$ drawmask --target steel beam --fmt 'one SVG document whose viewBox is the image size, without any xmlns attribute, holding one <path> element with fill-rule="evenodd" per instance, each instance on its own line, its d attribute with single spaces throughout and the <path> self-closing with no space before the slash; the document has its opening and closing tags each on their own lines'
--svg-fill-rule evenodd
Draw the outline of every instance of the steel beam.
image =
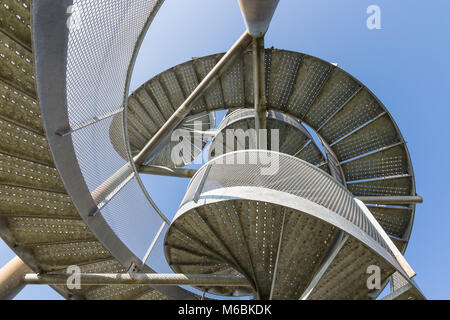
<svg viewBox="0 0 450 320">
<path fill-rule="evenodd" d="M 367 204 L 393 205 L 401 205 L 418 204 L 423 203 L 423 198 L 420 196 L 359 196 L 356 198 Z"/>
<path fill-rule="evenodd" d="M 123 285 L 125 284 L 134 285 L 138 284 L 143 285 L 163 285 L 178 286 L 182 285 L 199 286 L 240 286 L 245 287 L 250 286 L 249 282 L 244 276 L 238 275 L 189 274 L 167 274 L 145 273 L 136 273 L 131 275 L 127 273 L 84 274 L 40 274 L 30 273 L 23 276 L 23 282 L 27 284 L 44 285 L 66 285 L 71 278 L 76 277 L 80 280 L 81 285 Z"/>
<path fill-rule="evenodd" d="M 95 116 L 91 118 L 77 124 L 73 125 L 69 128 L 68 128 L 61 130 L 56 131 L 56 134 L 63 137 L 74 133 L 75 132 L 87 127 L 95 124 L 101 121 L 105 120 L 122 112 L 123 112 L 124 108 L 120 108 L 114 111 L 112 111 L 102 115 Z"/>
<path fill-rule="evenodd" d="M 341 234 L 337 242 L 334 246 L 329 253 L 328 257 L 326 257 L 324 261 L 310 282 L 306 289 L 303 293 L 299 300 L 307 300 L 312 292 L 332 263 L 347 241 L 349 237 L 347 234 Z"/>
<path fill-rule="evenodd" d="M 286 217 L 286 213 L 284 209 L 283 216 L 283 217 L 280 234 L 278 245 L 276 261 L 275 262 L 273 275 L 270 293 L 269 300 L 273 300 L 273 296 L 276 283 L 276 279 L 278 270 L 278 265 L 280 254 L 281 254 L 282 242 L 284 231 Z"/>
<path fill-rule="evenodd" d="M 172 168 L 161 166 L 157 166 L 151 165 L 153 166 L 143 166 L 139 167 L 139 172 L 143 174 L 146 174 L 157 175 L 174 177 L 187 178 L 192 178 L 195 174 L 198 171 L 194 169 Z"/>
<path fill-rule="evenodd" d="M 267 127 L 266 93 L 265 64 L 265 59 L 264 36 L 259 38 L 254 38 L 252 43 L 253 71 L 254 93 L 255 119 L 255 128 L 257 135 L 256 139 L 258 149 L 267 148 L 267 146 L 263 146 L 262 142 L 268 140 L 261 136 L 268 133 L 265 130 Z"/>
<path fill-rule="evenodd" d="M 32 270 L 17 256 L 14 258 L 0 270 L 0 300 L 11 300 L 27 285 L 23 282 L 22 277 L 27 273 L 32 272 Z"/>
</svg>

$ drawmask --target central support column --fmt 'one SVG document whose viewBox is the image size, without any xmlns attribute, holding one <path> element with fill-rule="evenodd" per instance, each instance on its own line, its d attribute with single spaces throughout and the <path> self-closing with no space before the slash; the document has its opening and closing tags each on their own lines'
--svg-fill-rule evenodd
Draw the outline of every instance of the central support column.
<svg viewBox="0 0 450 320">
<path fill-rule="evenodd" d="M 252 37 L 258 38 L 264 35 L 267 31 L 279 2 L 279 0 L 239 0 L 239 4 L 248 30 Z"/>
</svg>

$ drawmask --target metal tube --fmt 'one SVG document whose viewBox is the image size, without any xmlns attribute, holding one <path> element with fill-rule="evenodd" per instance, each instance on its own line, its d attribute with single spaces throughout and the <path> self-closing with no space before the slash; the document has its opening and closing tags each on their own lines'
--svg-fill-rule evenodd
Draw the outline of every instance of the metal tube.
<svg viewBox="0 0 450 320">
<path fill-rule="evenodd" d="M 423 198 L 420 196 L 362 196 L 356 198 L 363 202 L 369 204 L 378 204 L 391 205 L 414 204 L 418 204 L 423 203 Z"/>
<path fill-rule="evenodd" d="M 265 58 L 264 37 L 259 38 L 253 38 L 253 70 L 254 92 L 255 120 L 255 128 L 257 135 L 257 143 L 258 149 L 264 148 L 261 144 L 262 141 L 265 141 L 262 135 L 265 134 L 265 131 L 261 131 L 267 128 L 266 123 L 267 113 L 266 109 L 265 74 Z"/>
<path fill-rule="evenodd" d="M 23 275 L 23 280 L 26 284 L 65 285 L 70 277 L 79 277 L 80 285 L 119 285 L 128 284 L 133 285 L 137 284 L 154 285 L 170 285 L 177 286 L 181 285 L 204 286 L 250 286 L 249 282 L 244 276 L 238 275 L 223 275 L 201 274 L 154 274 L 138 273 L 131 275 L 127 273 L 121 274 L 81 274 L 77 275 L 63 274 L 37 274 L 31 273 Z"/>
<path fill-rule="evenodd" d="M 225 55 L 221 59 L 183 103 L 166 122 L 150 140 L 137 156 L 134 159 L 135 163 L 139 165 L 146 161 L 149 156 L 157 148 L 161 141 L 163 141 L 166 136 L 170 134 L 189 113 L 196 102 L 214 82 L 227 68 L 231 62 L 245 50 L 251 42 L 252 38 L 248 32 L 246 31 Z"/>
<path fill-rule="evenodd" d="M 139 173 L 155 175 L 169 176 L 173 177 L 188 178 L 192 178 L 198 170 L 192 169 L 172 168 L 161 166 L 157 166 L 151 165 L 153 166 L 143 166 L 139 167 Z"/>
<path fill-rule="evenodd" d="M 373 216 L 371 212 L 360 199 L 355 199 L 356 202 L 368 219 L 373 226 L 378 232 L 380 236 L 385 242 L 389 248 L 392 254 L 405 273 L 410 278 L 414 277 L 416 274 L 404 257 L 400 251 L 379 223 L 377 219 Z"/>
<path fill-rule="evenodd" d="M 23 282 L 22 277 L 27 273 L 32 272 L 32 270 L 17 256 L 14 258 L 0 270 L 0 300 L 11 300 L 27 285 Z"/>
<path fill-rule="evenodd" d="M 152 152 L 159 150 L 160 146 L 170 134 L 189 113 L 192 107 L 205 92 L 214 82 L 226 70 L 236 57 L 243 53 L 253 39 L 246 30 L 244 33 L 232 47 L 220 60 L 183 103 L 157 132 L 144 147 L 138 155 L 133 158 L 135 164 L 139 167 L 151 156 Z M 131 168 L 130 164 L 126 164 L 103 183 L 91 194 L 96 203 L 103 201 L 107 195 L 108 190 L 113 190 L 123 182 L 129 175 Z M 93 210 L 98 211 L 98 207 Z M 165 220 L 167 218 L 160 216 Z"/>
</svg>

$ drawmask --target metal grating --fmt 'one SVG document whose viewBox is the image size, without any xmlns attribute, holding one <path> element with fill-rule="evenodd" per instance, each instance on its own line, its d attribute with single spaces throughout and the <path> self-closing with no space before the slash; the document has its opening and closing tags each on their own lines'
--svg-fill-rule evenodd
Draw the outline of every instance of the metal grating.
<svg viewBox="0 0 450 320">
<path fill-rule="evenodd" d="M 309 109 L 304 117 L 304 121 L 314 128 L 319 128 L 328 118 L 331 115 L 347 102 L 359 89 L 359 84 L 348 75 L 342 72 L 333 72 L 329 77 L 327 82 L 323 86 L 321 93 L 316 99 L 316 102 Z"/>
<path fill-rule="evenodd" d="M 63 217 L 81 219 L 78 214 L 73 205 L 70 198 L 67 194 L 56 193 L 25 188 L 4 185 L 0 185 L 0 216 L 17 216 L 17 212 L 23 217 Z"/>
<path fill-rule="evenodd" d="M 408 174 L 409 167 L 404 153 L 404 149 L 401 145 L 396 147 L 383 150 L 357 159 L 343 164 L 342 168 L 348 181 L 385 177 Z"/>
<path fill-rule="evenodd" d="M 54 164 L 46 138 L 9 121 L 0 119 L 0 135 L 3 137 L 0 140 L 0 150 L 4 153 L 9 155 L 19 157 L 31 161 L 51 166 Z"/>
<path fill-rule="evenodd" d="M 299 70 L 295 86 L 288 103 L 288 110 L 301 119 L 314 102 L 328 78 L 333 66 L 311 57 L 304 57 L 303 62 Z"/>
<path fill-rule="evenodd" d="M 269 89 L 268 96 L 268 101 L 269 105 L 279 105 L 281 109 L 285 109 L 292 92 L 298 71 L 302 62 L 302 57 L 298 55 L 294 55 L 288 52 L 282 52 L 281 54 L 273 55 L 271 61 L 271 68 Z"/>
<path fill-rule="evenodd" d="M 379 105 L 374 97 L 365 89 L 360 92 L 330 119 L 319 131 L 320 135 L 331 144 L 348 133 L 356 129 L 383 112 L 383 108 Z"/>
<path fill-rule="evenodd" d="M 379 222 L 388 235 L 399 238 L 403 238 L 406 233 L 408 229 L 412 214 L 412 210 L 409 208 L 394 207 L 384 206 L 372 206 L 368 207 L 374 216 Z"/>
</svg>

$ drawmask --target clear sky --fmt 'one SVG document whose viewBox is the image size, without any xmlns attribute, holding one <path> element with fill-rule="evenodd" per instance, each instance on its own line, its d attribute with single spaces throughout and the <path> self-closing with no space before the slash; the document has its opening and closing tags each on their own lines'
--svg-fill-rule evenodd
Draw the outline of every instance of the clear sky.
<svg viewBox="0 0 450 320">
<path fill-rule="evenodd" d="M 450 92 L 450 43 L 448 36 L 450 29 L 450 1 L 446 0 L 370 0 L 281 0 L 266 39 L 266 46 L 302 52 L 333 62 L 360 80 L 377 95 L 390 111 L 408 143 L 416 177 L 417 191 L 425 200 L 424 204 L 418 205 L 412 237 L 405 257 L 418 274 L 415 280 L 429 299 L 450 299 L 450 280 L 446 272 L 450 267 L 450 214 L 446 199 L 450 199 L 450 175 L 444 164 L 450 157 L 448 142 L 450 137 L 448 96 Z M 195 57 L 226 51 L 244 31 L 245 27 L 236 0 L 167 0 L 154 20 L 139 55 L 130 89 L 134 89 L 153 76 L 177 64 Z M 188 180 L 173 178 L 144 177 L 145 182 L 152 196 L 167 216 L 173 217 L 184 194 Z M 50 287 L 29 287 L 19 295 L 18 299 L 52 299 L 59 297 Z M 381 9 L 382 30 L 369 30 L 366 25 L 367 16 L 366 9 L 371 5 L 378 5 Z M 1 242 L 0 247 L 0 266 L 15 255 Z"/>
</svg>

